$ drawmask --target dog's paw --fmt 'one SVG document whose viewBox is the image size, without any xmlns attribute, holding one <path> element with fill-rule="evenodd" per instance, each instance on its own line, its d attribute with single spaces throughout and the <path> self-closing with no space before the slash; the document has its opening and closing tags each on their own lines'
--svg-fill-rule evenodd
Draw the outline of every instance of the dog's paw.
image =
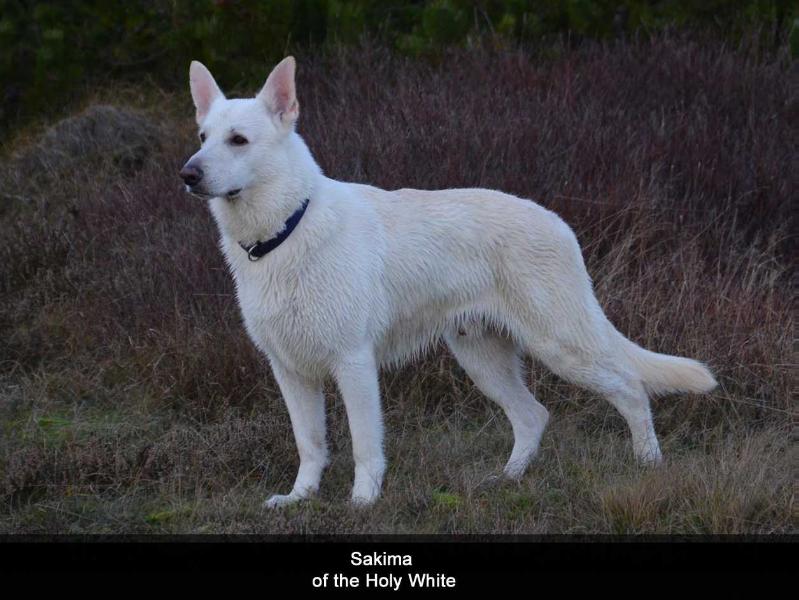
<svg viewBox="0 0 799 600">
<path fill-rule="evenodd" d="M 649 454 L 642 456 L 637 459 L 639 463 L 642 467 L 648 468 L 652 468 L 657 467 L 664 463 L 663 455 L 658 452 L 657 454 Z"/>
<path fill-rule="evenodd" d="M 499 487 L 503 483 L 504 479 L 504 475 L 492 474 L 487 476 L 478 482 L 475 486 L 475 490 L 480 490 L 493 489 Z"/>
<path fill-rule="evenodd" d="M 365 508 L 373 505 L 379 497 L 380 493 L 380 487 L 375 485 L 371 485 L 367 486 L 355 486 L 352 493 L 350 502 L 352 506 L 360 508 Z"/>
<path fill-rule="evenodd" d="M 636 458 L 639 464 L 645 467 L 655 467 L 663 463 L 663 457 L 660 448 L 656 441 L 650 441 L 647 445 L 642 448 L 636 448 L 635 451 Z"/>
<path fill-rule="evenodd" d="M 364 496 L 357 496 L 353 495 L 350 501 L 351 505 L 356 508 L 367 508 L 375 504 L 377 497 L 376 495 L 372 497 Z"/>
<path fill-rule="evenodd" d="M 503 477 L 506 481 L 519 482 L 523 477 L 525 473 L 525 468 L 505 468 L 503 471 Z"/>
<path fill-rule="evenodd" d="M 286 495 L 279 495 L 277 494 L 272 496 L 263 503 L 263 508 L 273 509 L 287 506 L 298 503 L 305 498 L 296 494 L 291 493 Z"/>
<path fill-rule="evenodd" d="M 368 507 L 375 503 L 379 497 L 381 492 L 382 478 L 382 468 L 374 469 L 370 471 L 356 466 L 355 479 L 351 495 L 351 505 L 359 507 Z"/>
</svg>

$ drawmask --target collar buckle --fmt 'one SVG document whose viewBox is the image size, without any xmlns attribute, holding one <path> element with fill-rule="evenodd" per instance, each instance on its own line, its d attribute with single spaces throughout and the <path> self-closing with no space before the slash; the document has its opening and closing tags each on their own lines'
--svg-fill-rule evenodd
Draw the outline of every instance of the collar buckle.
<svg viewBox="0 0 799 600">
<path fill-rule="evenodd" d="M 253 254 L 253 251 L 257 248 L 258 244 L 257 243 L 249 246 L 246 250 L 249 261 L 255 262 L 261 259 L 264 255 L 258 256 Z"/>
</svg>

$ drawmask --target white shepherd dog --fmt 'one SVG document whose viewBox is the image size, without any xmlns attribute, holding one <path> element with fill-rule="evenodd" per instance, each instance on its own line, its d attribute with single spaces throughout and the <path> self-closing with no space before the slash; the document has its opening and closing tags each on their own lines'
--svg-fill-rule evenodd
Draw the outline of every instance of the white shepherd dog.
<svg viewBox="0 0 799 600">
<path fill-rule="evenodd" d="M 179 172 L 191 193 L 207 199 L 221 233 L 221 248 L 232 272 L 246 329 L 255 344 L 268 358 L 287 405 L 301 462 L 292 491 L 269 498 L 264 505 L 275 508 L 315 494 L 328 459 L 322 382 L 327 375 L 335 379 L 345 404 L 351 432 L 355 466 L 352 503 L 365 506 L 378 499 L 386 466 L 378 375 L 381 365 L 395 365 L 416 356 L 442 338 L 466 372 L 485 395 L 503 408 L 513 428 L 515 442 L 504 473 L 519 479 L 538 448 L 549 414 L 530 392 L 523 380 L 523 356 L 532 355 L 561 377 L 599 393 L 618 409 L 630 427 L 635 456 L 647 464 L 661 460 L 647 396 L 672 392 L 708 392 L 717 384 L 709 370 L 694 360 L 649 352 L 627 339 L 607 319 L 597 301 L 573 230 L 555 214 L 532 201 L 485 189 L 413 190 L 386 191 L 367 185 L 341 182 L 325 177 L 295 127 L 300 112 L 295 90 L 295 60 L 289 56 L 274 68 L 261 91 L 251 99 L 226 99 L 207 68 L 198 62 L 190 63 L 190 84 L 202 146 Z"/>
</svg>

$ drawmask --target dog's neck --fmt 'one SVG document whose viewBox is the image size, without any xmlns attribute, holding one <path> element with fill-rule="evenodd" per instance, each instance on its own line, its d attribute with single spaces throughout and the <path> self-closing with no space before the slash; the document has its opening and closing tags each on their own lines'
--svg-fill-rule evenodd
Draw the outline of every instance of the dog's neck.
<svg viewBox="0 0 799 600">
<path fill-rule="evenodd" d="M 313 158 L 306 144 L 296 132 L 291 132 L 285 142 L 285 164 L 267 177 L 266 182 L 246 188 L 236 197 L 232 199 L 218 197 L 211 200 L 211 209 L 222 235 L 230 242 L 236 245 L 243 244 L 248 245 L 274 237 L 283 227 L 286 221 L 302 204 L 305 199 L 311 198 L 322 171 Z"/>
</svg>

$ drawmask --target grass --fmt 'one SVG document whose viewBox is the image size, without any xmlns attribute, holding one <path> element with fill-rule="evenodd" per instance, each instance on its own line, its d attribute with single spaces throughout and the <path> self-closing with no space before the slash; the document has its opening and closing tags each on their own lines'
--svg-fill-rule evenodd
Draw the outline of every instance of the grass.
<svg viewBox="0 0 799 600">
<path fill-rule="evenodd" d="M 641 42 L 550 49 L 546 52 L 480 49 L 451 51 L 436 63 L 413 61 L 372 46 L 299 59 L 300 129 L 327 175 L 392 188 L 491 187 L 533 198 L 562 215 L 576 230 L 601 303 L 620 330 L 647 348 L 709 361 L 722 384 L 712 395 L 658 398 L 652 405 L 667 464 L 652 470 L 635 465 L 625 424 L 608 404 L 531 364 L 529 385 L 553 414 L 539 457 L 519 484 L 495 479 L 513 443 L 510 428 L 500 410 L 482 397 L 443 348 L 415 365 L 382 376 L 389 468 L 383 497 L 373 509 L 355 510 L 346 504 L 352 473 L 349 435 L 341 402 L 332 386 L 328 391 L 332 461 L 318 499 L 279 512 L 263 512 L 259 505 L 269 493 L 289 491 L 298 461 L 286 410 L 266 364 L 245 336 L 228 273 L 215 244 L 217 234 L 205 205 L 181 192 L 176 170 L 196 145 L 189 93 L 104 89 L 92 101 L 127 105 L 113 111 L 92 109 L 58 125 L 29 129 L 5 144 L 0 183 L 0 496 L 0 532 L 413 533 L 775 533 L 796 531 L 795 492 L 793 290 L 795 243 L 796 147 L 787 124 L 799 114 L 799 100 L 789 84 L 795 72 L 784 48 L 770 57 L 710 40 L 671 35 Z M 97 119 L 113 119 L 112 127 L 97 127 Z"/>
</svg>

